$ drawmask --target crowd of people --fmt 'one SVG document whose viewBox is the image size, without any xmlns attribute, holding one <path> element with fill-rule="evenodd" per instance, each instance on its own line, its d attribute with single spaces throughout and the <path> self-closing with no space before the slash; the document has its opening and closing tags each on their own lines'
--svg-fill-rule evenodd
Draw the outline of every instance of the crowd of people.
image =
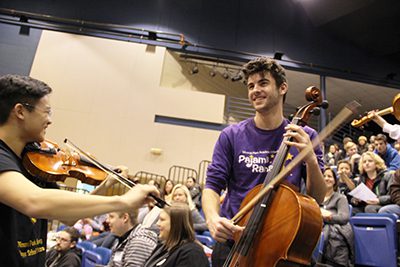
<svg viewBox="0 0 400 267">
<path fill-rule="evenodd" d="M 221 133 L 215 146 L 205 185 L 199 185 L 194 177 L 187 177 L 184 185 L 167 179 L 162 189 L 155 180 L 149 180 L 147 185 L 137 185 L 121 196 L 102 196 L 108 187 L 116 183 L 115 176 L 111 175 L 89 195 L 82 195 L 57 189 L 57 184 L 45 181 L 26 169 L 23 161 L 28 146 L 45 140 L 46 129 L 51 123 L 51 107 L 48 96 L 52 90 L 47 84 L 29 77 L 14 75 L 0 76 L 0 209 L 6 218 L 0 222 L 0 237 L 2 241 L 0 261 L 8 266 L 80 266 L 82 253 L 77 246 L 79 239 L 85 239 L 113 250 L 108 267 L 151 266 L 204 267 L 210 264 L 196 235 L 206 232 L 216 241 L 212 256 L 212 267 L 223 266 L 234 247 L 233 237 L 245 233 L 245 227 L 238 225 L 231 220 L 238 212 L 243 201 L 250 190 L 263 183 L 268 172 L 282 168 L 303 151 L 308 152 L 300 164 L 296 165 L 285 179 L 287 183 L 315 199 L 320 208 L 325 239 L 322 263 L 334 266 L 351 266 L 354 262 L 353 235 L 349 220 L 351 213 L 365 212 L 372 213 L 394 213 L 400 215 L 400 154 L 390 143 L 386 135 L 382 133 L 370 137 L 360 136 L 354 139 L 345 136 L 341 145 L 333 143 L 325 149 L 321 146 L 313 147 L 312 140 L 319 137 L 313 128 L 293 124 L 283 116 L 283 106 L 289 86 L 284 69 L 274 60 L 262 57 L 248 62 L 242 69 L 247 83 L 248 97 L 256 111 L 255 117 L 227 127 Z M 74 226 L 63 229 L 57 233 L 55 245 L 46 252 L 47 219 L 57 219 Z M 371 117 L 390 138 L 400 138 L 400 127 L 389 124 L 372 110 Z M 362 183 L 375 195 L 371 199 L 362 200 L 351 194 Z M 158 197 L 167 202 L 161 209 L 155 203 Z M 281 166 L 276 165 L 274 158 L 283 158 Z M 126 168 L 121 168 L 122 175 L 128 177 Z"/>
</svg>

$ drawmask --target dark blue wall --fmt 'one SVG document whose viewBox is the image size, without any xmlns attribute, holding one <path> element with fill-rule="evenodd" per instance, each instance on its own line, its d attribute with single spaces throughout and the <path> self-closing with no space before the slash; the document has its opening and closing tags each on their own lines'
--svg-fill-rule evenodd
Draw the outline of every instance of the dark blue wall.
<svg viewBox="0 0 400 267">
<path fill-rule="evenodd" d="M 12 26 L 13 25 L 0 24 L 0 75 L 9 74 L 15 74 L 28 75 L 30 71 L 33 61 L 37 46 L 40 38 L 41 32 L 40 30 L 31 29 L 29 36 L 19 34 L 20 27 Z"/>
<path fill-rule="evenodd" d="M 217 48 L 261 54 L 272 56 L 277 50 L 285 53 L 284 59 L 309 63 L 335 69 L 347 74 L 351 72 L 365 74 L 365 76 L 384 77 L 387 73 L 394 72 L 400 73 L 400 64 L 372 56 L 365 51 L 361 51 L 349 44 L 325 33 L 314 27 L 302 7 L 293 0 L 202 0 L 180 0 L 134 1 L 130 0 L 118 1 L 68 1 L 46 0 L 41 1 L 15 0 L 1 0 L 0 7 L 51 15 L 61 17 L 108 23 L 122 24 L 140 27 L 150 30 L 157 30 L 184 34 L 190 42 Z M 35 42 L 37 33 L 26 40 L 8 27 L 0 24 L 1 41 L 1 61 L 0 72 L 4 73 L 18 68 L 13 65 L 32 57 L 33 50 L 26 48 L 26 41 Z M 7 43 L 16 41 L 10 49 L 11 53 L 7 52 Z M 3 53 L 14 55 L 10 57 L 3 57 Z M 20 41 L 21 37 L 25 42 Z M 36 46 L 32 44 L 31 48 Z"/>
</svg>

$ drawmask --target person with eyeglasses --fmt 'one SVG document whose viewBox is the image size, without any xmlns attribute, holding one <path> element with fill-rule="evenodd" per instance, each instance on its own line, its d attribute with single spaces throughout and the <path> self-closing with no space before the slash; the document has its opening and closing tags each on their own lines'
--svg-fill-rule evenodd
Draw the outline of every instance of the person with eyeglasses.
<svg viewBox="0 0 400 267">
<path fill-rule="evenodd" d="M 146 185 L 137 185 L 123 195 L 117 196 L 84 195 L 64 190 L 57 190 L 55 184 L 47 182 L 41 177 L 32 176 L 25 168 L 22 161 L 26 146 L 34 142 L 41 142 L 45 140 L 46 131 L 51 122 L 51 107 L 49 95 L 53 91 L 46 83 L 30 77 L 17 75 L 5 75 L 0 77 L 0 212 L 1 216 L 0 225 L 0 261 L 2 266 L 25 267 L 31 267 L 44 266 L 45 262 L 47 227 L 47 219 L 56 219 L 61 221 L 73 223 L 79 219 L 115 211 L 125 211 L 138 208 L 149 201 L 149 193 L 159 196 L 159 192 L 154 186 Z"/>
<path fill-rule="evenodd" d="M 56 245 L 48 252 L 46 256 L 45 267 L 80 267 L 81 263 L 82 253 L 80 249 L 76 247 L 80 234 L 74 227 L 68 227 L 63 230 L 57 233 L 56 240 Z"/>
</svg>

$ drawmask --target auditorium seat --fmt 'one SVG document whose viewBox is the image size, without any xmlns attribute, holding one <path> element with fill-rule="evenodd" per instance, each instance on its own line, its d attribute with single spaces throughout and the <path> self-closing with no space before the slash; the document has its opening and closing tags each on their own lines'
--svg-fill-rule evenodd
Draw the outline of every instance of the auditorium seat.
<svg viewBox="0 0 400 267">
<path fill-rule="evenodd" d="M 83 253 L 82 258 L 82 262 L 81 266 L 84 267 L 95 267 L 99 265 L 99 264 L 102 265 L 102 260 L 103 262 L 101 255 L 95 252 L 90 250 L 87 250 Z"/>
<path fill-rule="evenodd" d="M 357 265 L 378 266 L 393 267 L 397 266 L 397 230 L 396 226 L 397 216 L 394 214 L 379 214 L 359 213 L 350 218 L 350 222 L 352 226 L 354 234 L 355 258 L 355 264 Z"/>
</svg>

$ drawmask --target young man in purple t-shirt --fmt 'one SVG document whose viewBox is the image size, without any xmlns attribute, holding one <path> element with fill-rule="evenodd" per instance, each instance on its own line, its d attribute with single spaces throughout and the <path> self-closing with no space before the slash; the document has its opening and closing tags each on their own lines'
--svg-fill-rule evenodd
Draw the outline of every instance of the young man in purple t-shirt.
<svg viewBox="0 0 400 267">
<path fill-rule="evenodd" d="M 231 240 L 234 232 L 240 231 L 244 228 L 234 225 L 230 220 L 238 211 L 241 203 L 248 192 L 257 185 L 263 183 L 267 173 L 271 170 L 273 160 L 284 137 L 292 137 L 292 141 L 285 141 L 290 148 L 285 165 L 302 150 L 312 146 L 311 139 L 317 137 L 316 131 L 309 127 L 301 127 L 290 123 L 283 115 L 283 104 L 288 88 L 285 71 L 276 61 L 262 57 L 249 62 L 242 69 L 247 81 L 248 97 L 256 112 L 255 117 L 223 129 L 215 146 L 212 161 L 207 172 L 207 178 L 202 200 L 202 205 L 212 237 L 218 242 L 213 251 L 213 266 L 222 266 L 233 243 L 225 241 Z M 291 171 L 286 180 L 300 188 L 301 179 L 305 179 L 307 193 L 319 202 L 324 199 L 326 188 L 322 172 L 323 166 L 323 154 L 319 146 L 303 160 L 303 164 L 299 165 Z M 221 208 L 219 201 L 220 191 L 227 189 L 227 194 Z"/>
</svg>

